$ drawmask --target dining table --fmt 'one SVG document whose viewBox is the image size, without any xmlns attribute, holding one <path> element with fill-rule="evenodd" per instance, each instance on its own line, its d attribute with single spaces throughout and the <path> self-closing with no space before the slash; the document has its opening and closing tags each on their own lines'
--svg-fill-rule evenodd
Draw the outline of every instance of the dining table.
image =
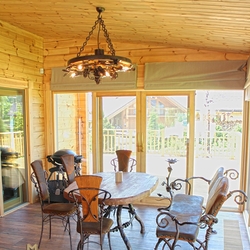
<svg viewBox="0 0 250 250">
<path fill-rule="evenodd" d="M 111 198 L 105 201 L 105 205 L 106 205 L 110 208 L 115 208 L 116 216 L 116 224 L 111 230 L 111 232 L 119 231 L 122 238 L 128 250 L 133 249 L 125 233 L 124 229 L 128 227 L 132 222 L 135 218 L 140 224 L 141 228 L 140 232 L 145 234 L 145 228 L 144 223 L 136 212 L 136 210 L 132 204 L 138 203 L 144 198 L 149 196 L 156 188 L 158 184 L 158 177 L 146 173 L 138 172 L 122 172 L 122 181 L 118 182 L 116 180 L 116 172 L 100 172 L 95 174 L 102 177 L 102 180 L 100 188 L 109 191 L 111 195 Z M 68 193 L 72 190 L 79 188 L 74 180 L 64 191 L 64 198 L 69 199 Z M 124 223 L 122 220 L 122 209 L 126 206 L 130 215 L 130 219 Z"/>
</svg>

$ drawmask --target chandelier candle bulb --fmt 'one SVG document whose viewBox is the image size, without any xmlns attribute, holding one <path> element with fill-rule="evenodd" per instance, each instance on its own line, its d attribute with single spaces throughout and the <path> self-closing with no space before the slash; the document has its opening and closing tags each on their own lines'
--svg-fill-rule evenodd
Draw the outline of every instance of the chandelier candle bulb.
<svg viewBox="0 0 250 250">
<path fill-rule="evenodd" d="M 117 171 L 115 174 L 115 181 L 118 182 L 118 183 L 123 181 L 123 172 L 121 171 Z"/>
</svg>

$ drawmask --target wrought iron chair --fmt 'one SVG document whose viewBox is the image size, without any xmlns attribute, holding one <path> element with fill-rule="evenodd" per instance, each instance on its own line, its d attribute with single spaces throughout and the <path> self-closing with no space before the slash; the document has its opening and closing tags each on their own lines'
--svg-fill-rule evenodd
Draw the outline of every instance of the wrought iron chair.
<svg viewBox="0 0 250 250">
<path fill-rule="evenodd" d="M 114 171 L 132 172 L 134 167 L 136 164 L 137 163 L 135 159 L 130 157 L 130 156 L 132 152 L 131 150 L 118 150 L 116 151 L 117 157 L 113 159 L 112 159 L 110 163 L 114 167 Z"/>
<path fill-rule="evenodd" d="M 65 154 L 61 156 L 61 159 L 64 171 L 66 172 L 67 178 L 67 183 L 68 185 L 72 183 L 75 179 L 76 174 L 75 169 L 74 155 L 70 154 Z"/>
<path fill-rule="evenodd" d="M 44 224 L 49 222 L 49 239 L 51 239 L 51 223 L 52 219 L 58 219 L 62 220 L 65 224 L 64 231 L 68 230 L 69 235 L 70 239 L 70 249 L 72 250 L 72 244 L 70 224 L 70 217 L 76 213 L 76 208 L 73 203 L 50 203 L 50 200 L 47 180 L 48 176 L 47 172 L 43 169 L 43 165 L 41 160 L 37 160 L 31 163 L 31 165 L 33 172 L 31 175 L 31 180 L 34 184 L 40 200 L 42 216 L 42 225 L 39 243 L 37 248 L 40 248 L 41 243 L 43 234 Z"/>
<path fill-rule="evenodd" d="M 77 248 L 79 250 L 83 249 L 84 245 L 90 243 L 94 243 L 100 245 L 101 249 L 103 249 L 103 239 L 106 233 L 108 236 L 109 247 L 111 250 L 110 234 L 110 230 L 113 224 L 113 220 L 109 218 L 105 217 L 106 211 L 105 201 L 111 197 L 111 195 L 108 191 L 100 189 L 100 185 L 102 180 L 102 177 L 91 175 L 82 175 L 75 178 L 78 188 L 69 192 L 69 198 L 75 202 L 77 209 L 77 231 L 80 235 L 80 239 Z M 90 239 L 90 235 L 99 235 L 99 242 Z"/>
<path fill-rule="evenodd" d="M 204 182 L 207 183 L 208 187 L 207 195 L 209 196 L 209 194 L 217 180 L 223 176 L 227 176 L 229 180 L 236 180 L 239 176 L 239 174 L 237 170 L 233 169 L 227 169 L 225 172 L 224 167 L 220 166 L 216 171 L 211 179 L 208 179 L 204 177 L 200 176 L 194 176 L 184 179 L 176 179 L 169 184 L 167 186 L 165 182 L 161 185 L 166 185 L 166 190 L 171 193 L 170 205 L 171 207 L 171 200 L 173 197 L 173 191 L 176 190 L 180 190 L 184 187 L 186 187 L 186 193 L 190 195 L 192 190 L 193 190 L 193 181 L 195 180 L 199 180 Z M 206 201 L 208 197 L 204 197 Z M 203 207 L 205 211 L 205 206 L 203 206 Z"/>
<path fill-rule="evenodd" d="M 136 166 L 137 161 L 133 158 L 130 157 L 132 152 L 131 150 L 125 150 L 121 149 L 123 150 L 117 150 L 116 152 L 117 158 L 112 159 L 110 163 L 114 167 L 114 171 L 117 172 L 117 171 L 128 172 L 132 172 L 134 167 L 135 166 Z M 130 220 L 126 224 L 127 226 L 131 225 L 134 217 L 134 210 L 135 210 L 132 204 L 127 205 L 129 206 L 123 206 L 123 209 L 125 209 L 128 211 Z M 118 208 L 114 206 L 110 206 L 109 209 L 110 211 L 114 211 L 114 214 Z"/>
<path fill-rule="evenodd" d="M 157 226 L 156 233 L 158 240 L 155 246 L 155 250 L 157 250 L 161 243 L 163 243 L 162 250 L 166 247 L 172 250 L 176 248 L 178 241 L 185 241 L 195 250 L 207 250 L 210 237 L 214 232 L 213 229 L 213 225 L 218 222 L 217 215 L 225 201 L 231 197 L 234 193 L 238 193 L 235 197 L 235 202 L 239 205 L 243 205 L 247 200 L 246 194 L 240 190 L 235 190 L 228 192 L 229 186 L 229 181 L 227 176 L 219 176 L 210 189 L 204 213 L 202 207 L 203 197 L 185 194 L 178 194 L 174 196 L 172 203 L 168 210 L 164 209 L 159 213 L 156 219 Z M 198 239 L 199 229 L 206 229 L 204 239 Z"/>
</svg>

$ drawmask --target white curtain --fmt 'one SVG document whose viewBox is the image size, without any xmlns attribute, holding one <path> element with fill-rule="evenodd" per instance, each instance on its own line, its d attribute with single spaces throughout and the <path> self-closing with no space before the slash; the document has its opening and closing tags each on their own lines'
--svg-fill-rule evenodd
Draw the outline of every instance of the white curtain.
<svg viewBox="0 0 250 250">
<path fill-rule="evenodd" d="M 72 79 L 69 75 L 65 75 L 65 72 L 63 72 L 63 67 L 58 68 L 52 68 L 51 85 L 51 90 L 56 91 L 77 91 L 81 90 L 86 91 L 93 91 L 116 90 L 121 90 L 121 88 L 125 90 L 128 89 L 136 89 L 137 71 L 125 72 L 118 73 L 118 78 L 113 80 L 109 78 L 103 78 L 99 84 L 96 84 L 94 80 L 91 80 L 82 76 L 80 76 Z"/>
<path fill-rule="evenodd" d="M 161 90 L 172 89 L 185 90 L 214 89 L 243 89 L 245 82 L 245 73 L 244 68 L 246 61 L 241 60 L 237 61 L 217 61 L 195 62 L 172 62 L 150 63 L 146 63 L 145 68 L 145 89 L 150 90 Z"/>
</svg>

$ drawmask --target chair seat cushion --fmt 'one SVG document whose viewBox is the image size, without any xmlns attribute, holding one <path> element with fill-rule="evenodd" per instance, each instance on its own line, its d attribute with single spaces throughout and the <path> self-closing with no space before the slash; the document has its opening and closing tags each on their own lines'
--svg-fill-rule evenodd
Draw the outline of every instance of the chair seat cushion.
<svg viewBox="0 0 250 250">
<path fill-rule="evenodd" d="M 170 210 L 172 214 L 172 212 L 174 212 L 179 214 L 192 215 L 196 215 L 200 216 L 202 212 L 202 207 L 204 198 L 202 196 L 192 195 L 180 194 L 176 194 L 173 198 L 173 199 Z"/>
<path fill-rule="evenodd" d="M 187 222 L 199 223 L 202 212 L 203 197 L 183 194 L 178 194 L 173 197 L 173 201 L 169 212 L 176 217 L 176 218 L 180 223 Z M 199 230 L 199 225 L 191 225 L 185 224 L 187 225 L 179 226 L 179 239 L 190 241 L 194 242 L 198 236 Z M 176 235 L 176 228 L 175 223 L 169 216 L 165 216 L 169 224 L 165 227 L 157 227 L 156 234 L 158 238 L 174 238 Z M 161 224 L 164 225 L 164 220 Z"/>
<path fill-rule="evenodd" d="M 194 242 L 196 239 L 198 235 L 199 231 L 199 226 L 195 225 L 190 225 L 186 224 L 186 225 L 179 226 L 179 236 L 178 238 L 186 241 L 190 241 Z M 176 234 L 176 229 L 174 220 L 173 222 L 170 217 L 165 217 L 167 218 L 169 223 L 167 227 L 165 228 L 157 227 L 157 229 L 156 234 L 158 238 L 175 238 Z M 198 223 L 200 217 L 198 216 L 182 216 L 182 217 L 178 214 L 176 216 L 180 222 L 193 222 Z"/>
<path fill-rule="evenodd" d="M 43 212 L 47 214 L 56 215 L 69 215 L 73 214 L 76 210 L 76 208 L 74 204 L 72 203 L 52 203 L 48 205 L 43 207 Z"/>
<path fill-rule="evenodd" d="M 82 229 L 83 233 L 86 232 L 88 234 L 100 234 L 101 227 L 100 226 L 100 222 L 83 222 L 82 220 L 81 226 L 82 224 Z M 111 227 L 113 224 L 113 220 L 109 218 L 103 218 L 102 233 L 103 234 L 105 234 L 109 232 Z M 79 220 L 77 223 L 77 232 L 80 233 L 81 233 L 81 230 Z"/>
</svg>

